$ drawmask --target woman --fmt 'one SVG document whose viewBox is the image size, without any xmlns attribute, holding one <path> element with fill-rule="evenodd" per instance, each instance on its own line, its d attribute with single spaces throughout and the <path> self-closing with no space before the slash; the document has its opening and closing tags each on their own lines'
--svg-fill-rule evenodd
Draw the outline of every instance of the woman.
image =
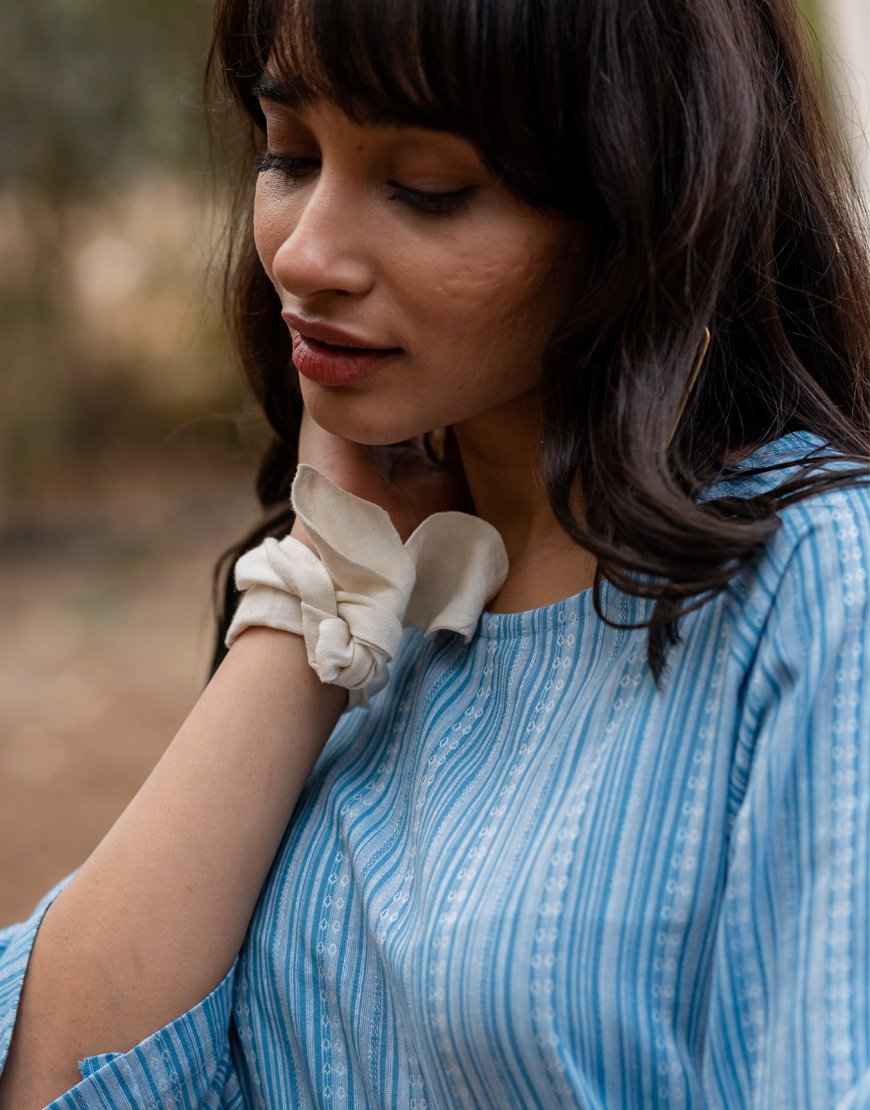
<svg viewBox="0 0 870 1110">
<path fill-rule="evenodd" d="M 240 607 L 228 587 L 229 653 L 147 784 L 82 869 L 3 939 L 2 1107 L 453 1106 L 862 1106 L 870 1103 L 870 816 L 870 534 L 867 268 L 837 154 L 822 117 L 791 0 L 444 2 L 421 0 L 219 0 L 215 57 L 259 147 L 252 239 L 241 244 L 233 284 L 243 359 L 276 435 L 258 486 L 269 519 L 239 561 Z"/>
</svg>

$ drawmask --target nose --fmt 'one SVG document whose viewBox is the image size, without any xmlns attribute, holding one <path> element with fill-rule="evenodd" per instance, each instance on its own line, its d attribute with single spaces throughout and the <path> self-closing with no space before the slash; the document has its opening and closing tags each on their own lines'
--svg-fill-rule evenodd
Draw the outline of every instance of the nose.
<svg viewBox="0 0 870 1110">
<path fill-rule="evenodd" d="M 300 300 L 328 292 L 360 295 L 368 292 L 373 282 L 373 265 L 368 251 L 365 220 L 359 199 L 353 192 L 322 175 L 318 181 L 294 199 L 277 223 L 279 244 L 272 260 L 272 275 L 275 282 L 284 290 Z"/>
</svg>

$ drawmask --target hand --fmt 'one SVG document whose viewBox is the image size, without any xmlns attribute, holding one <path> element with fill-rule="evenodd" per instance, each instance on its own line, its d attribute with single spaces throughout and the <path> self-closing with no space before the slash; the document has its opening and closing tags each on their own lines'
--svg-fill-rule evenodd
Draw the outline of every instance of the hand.
<svg viewBox="0 0 870 1110">
<path fill-rule="evenodd" d="M 336 484 L 359 497 L 379 505 L 388 512 L 403 542 L 425 518 L 435 513 L 450 510 L 474 512 L 453 438 L 448 434 L 444 464 L 434 462 L 425 451 L 422 439 L 394 445 L 371 447 L 346 440 L 320 428 L 306 411 L 303 415 L 299 443 L 299 461 L 312 465 Z M 291 533 L 294 537 L 307 542 L 303 526 L 297 520 Z"/>
</svg>

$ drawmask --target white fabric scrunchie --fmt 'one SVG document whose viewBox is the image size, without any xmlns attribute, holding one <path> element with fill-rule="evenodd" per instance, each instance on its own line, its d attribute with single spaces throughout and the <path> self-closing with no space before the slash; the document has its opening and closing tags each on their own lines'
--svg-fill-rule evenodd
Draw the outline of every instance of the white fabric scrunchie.
<svg viewBox="0 0 870 1110">
<path fill-rule="evenodd" d="M 429 637 L 439 630 L 453 630 L 470 640 L 484 605 L 499 590 L 508 573 L 508 558 L 498 531 L 482 519 L 460 512 L 441 512 L 426 518 L 403 545 L 386 511 L 336 486 L 310 465 L 300 464 L 293 484 L 292 504 L 319 554 L 294 538 L 270 538 L 238 559 L 235 570 L 236 586 L 245 592 L 226 636 L 228 648 L 247 627 L 258 625 L 303 635 L 310 664 L 322 681 L 349 689 L 348 707 L 367 704 L 368 698 L 387 682 L 387 665 L 401 643 L 403 627 L 420 627 Z"/>
</svg>

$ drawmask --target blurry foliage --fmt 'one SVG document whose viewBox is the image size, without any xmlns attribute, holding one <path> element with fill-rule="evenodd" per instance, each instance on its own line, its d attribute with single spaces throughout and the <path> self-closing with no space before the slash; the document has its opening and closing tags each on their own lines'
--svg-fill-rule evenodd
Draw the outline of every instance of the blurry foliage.
<svg viewBox="0 0 870 1110">
<path fill-rule="evenodd" d="M 232 417 L 243 403 L 218 304 L 220 282 L 210 270 L 225 219 L 224 184 L 211 173 L 203 84 L 211 21 L 211 0 L 5 0 L 0 6 L 0 39 L 5 47 L 0 85 L 0 503 L 37 499 L 50 485 L 84 486 L 105 478 L 114 458 L 121 467 L 202 460 L 238 465 L 240 451 Z"/>
<path fill-rule="evenodd" d="M 125 0 L 7 0 L 0 8 L 0 39 L 4 44 L 4 65 L 0 71 L 0 183 L 34 184 L 60 203 L 116 184 L 156 164 L 183 169 L 202 169 L 204 162 L 203 126 L 200 108 L 203 71 L 212 9 L 208 0 Z"/>
</svg>

